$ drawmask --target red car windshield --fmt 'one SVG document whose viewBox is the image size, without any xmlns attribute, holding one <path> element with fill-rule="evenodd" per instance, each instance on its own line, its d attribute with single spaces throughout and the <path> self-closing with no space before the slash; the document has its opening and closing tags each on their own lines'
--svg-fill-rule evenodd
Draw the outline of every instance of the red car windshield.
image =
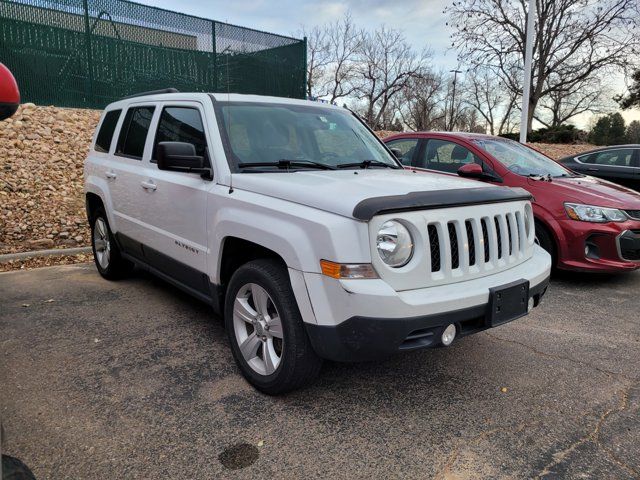
<svg viewBox="0 0 640 480">
<path fill-rule="evenodd" d="M 571 172 L 551 159 L 536 151 L 517 142 L 506 139 L 478 139 L 472 141 L 477 145 L 497 159 L 507 168 L 511 171 L 519 175 L 526 176 L 536 176 L 567 177 L 576 176 Z"/>
</svg>

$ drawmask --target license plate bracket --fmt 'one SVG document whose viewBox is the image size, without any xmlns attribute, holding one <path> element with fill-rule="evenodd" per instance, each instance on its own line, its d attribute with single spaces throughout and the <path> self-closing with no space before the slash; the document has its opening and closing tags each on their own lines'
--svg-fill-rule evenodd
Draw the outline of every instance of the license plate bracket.
<svg viewBox="0 0 640 480">
<path fill-rule="evenodd" d="M 493 327 L 504 324 L 521 317 L 527 314 L 529 297 L 529 281 L 522 279 L 506 285 L 495 287 L 489 289 L 490 293 L 486 320 L 489 327 Z"/>
</svg>

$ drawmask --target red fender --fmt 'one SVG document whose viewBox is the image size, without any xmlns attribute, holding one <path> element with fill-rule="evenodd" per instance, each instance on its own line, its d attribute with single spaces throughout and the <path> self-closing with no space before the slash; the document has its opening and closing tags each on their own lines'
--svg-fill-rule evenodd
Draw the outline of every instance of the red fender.
<svg viewBox="0 0 640 480">
<path fill-rule="evenodd" d="M 17 83 L 10 70 L 0 62 L 0 120 L 3 120 L 12 116 L 17 110 L 20 103 L 20 95 Z"/>
</svg>

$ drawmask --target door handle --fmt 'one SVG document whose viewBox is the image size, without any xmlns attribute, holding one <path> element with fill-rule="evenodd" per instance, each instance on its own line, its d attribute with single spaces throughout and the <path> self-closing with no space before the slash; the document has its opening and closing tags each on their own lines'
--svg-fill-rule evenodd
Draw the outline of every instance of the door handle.
<svg viewBox="0 0 640 480">
<path fill-rule="evenodd" d="M 108 179 L 115 179 L 117 178 L 117 174 L 116 173 L 111 171 L 107 171 L 106 173 L 105 171 L 105 177 Z"/>
<path fill-rule="evenodd" d="M 141 184 L 142 188 L 143 188 L 146 190 L 150 190 L 154 191 L 157 189 L 157 185 L 154 183 L 150 181 L 142 181 Z"/>
</svg>

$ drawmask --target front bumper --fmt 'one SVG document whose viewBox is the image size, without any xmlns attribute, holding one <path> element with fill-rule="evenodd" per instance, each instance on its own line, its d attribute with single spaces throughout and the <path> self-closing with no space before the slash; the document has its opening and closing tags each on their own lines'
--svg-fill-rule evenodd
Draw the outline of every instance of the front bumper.
<svg viewBox="0 0 640 480">
<path fill-rule="evenodd" d="M 395 352 L 438 345 L 443 328 L 452 323 L 457 325 L 457 335 L 466 335 L 488 328 L 485 320 L 491 288 L 505 285 L 519 279 L 529 280 L 529 295 L 537 306 L 547 288 L 551 263 L 549 255 L 536 245 L 533 257 L 519 265 L 504 271 L 476 279 L 414 290 L 396 292 L 381 280 L 346 280 L 338 281 L 322 275 L 304 273 L 305 281 L 316 323 L 305 323 L 312 344 L 317 353 L 324 358 L 341 361 L 355 361 L 370 360 L 387 356 Z"/>
<path fill-rule="evenodd" d="M 323 326 L 307 324 L 307 333 L 317 354 L 323 358 L 341 362 L 371 361 L 387 357 L 397 352 L 441 346 L 440 338 L 445 328 L 452 323 L 456 325 L 456 338 L 479 332 L 490 328 L 487 319 L 487 303 L 473 307 L 442 313 L 409 318 L 390 318 L 352 317 L 336 326 Z M 549 278 L 529 290 L 529 296 L 534 299 L 534 307 L 539 304 L 547 290 Z"/>
<path fill-rule="evenodd" d="M 632 220 L 626 222 L 601 224 L 577 221 L 569 219 L 563 219 L 557 222 L 560 229 L 558 236 L 559 244 L 558 269 L 598 273 L 613 273 L 637 270 L 640 266 L 640 260 L 638 253 L 640 246 L 640 221 Z M 585 252 L 585 247 L 589 247 L 589 253 Z"/>
</svg>

